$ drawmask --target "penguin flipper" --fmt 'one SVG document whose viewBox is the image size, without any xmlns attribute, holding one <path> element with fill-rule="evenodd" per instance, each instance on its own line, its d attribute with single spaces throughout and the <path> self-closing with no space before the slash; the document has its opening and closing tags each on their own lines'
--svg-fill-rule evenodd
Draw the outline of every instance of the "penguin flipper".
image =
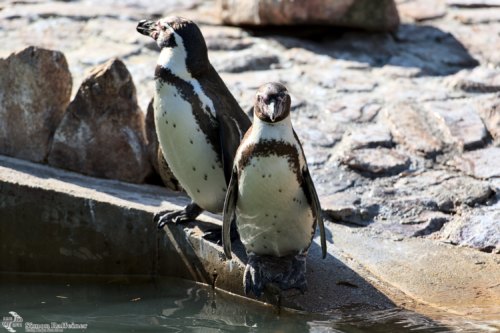
<svg viewBox="0 0 500 333">
<path fill-rule="evenodd" d="M 224 203 L 223 214 L 222 241 L 225 255 L 228 259 L 232 259 L 231 250 L 231 224 L 232 224 L 235 211 L 238 192 L 238 186 L 237 173 L 234 167 L 232 171 Z"/>
<path fill-rule="evenodd" d="M 307 167 L 305 167 L 302 174 L 304 182 L 304 188 L 306 196 L 310 199 L 313 213 L 315 216 L 315 224 L 319 227 L 322 252 L 322 256 L 323 260 L 326 257 L 327 249 L 325 232 L 320 203 L 315 187 Z"/>
<path fill-rule="evenodd" d="M 219 126 L 219 134 L 220 144 L 223 166 L 224 173 L 227 185 L 230 181 L 234 159 L 236 155 L 236 152 L 248 128 L 245 123 L 243 123 L 232 117 L 221 113 L 222 114 L 217 114 L 217 118 Z"/>
</svg>

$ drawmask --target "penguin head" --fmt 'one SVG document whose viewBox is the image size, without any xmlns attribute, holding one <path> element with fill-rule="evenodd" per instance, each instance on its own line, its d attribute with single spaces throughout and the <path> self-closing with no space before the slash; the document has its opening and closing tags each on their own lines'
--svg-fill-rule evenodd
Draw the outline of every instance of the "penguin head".
<svg viewBox="0 0 500 333">
<path fill-rule="evenodd" d="M 188 72 L 193 76 L 198 72 L 206 70 L 209 65 L 208 54 L 206 44 L 202 34 L 197 25 L 192 21 L 180 17 L 170 16 L 155 21 L 145 20 L 141 20 L 138 24 L 136 28 L 138 32 L 154 39 L 161 51 L 157 65 L 172 70 L 174 73 L 179 72 Z"/>
<path fill-rule="evenodd" d="M 270 123 L 274 123 L 279 122 L 288 117 L 290 113 L 291 98 L 286 88 L 282 83 L 272 82 L 264 85 L 259 88 L 255 96 L 254 111 L 255 115 L 261 120 Z"/>
</svg>

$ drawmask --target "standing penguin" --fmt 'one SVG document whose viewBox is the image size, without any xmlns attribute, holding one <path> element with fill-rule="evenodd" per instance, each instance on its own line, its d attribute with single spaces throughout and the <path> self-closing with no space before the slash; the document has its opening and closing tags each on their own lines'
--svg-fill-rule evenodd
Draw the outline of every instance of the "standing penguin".
<svg viewBox="0 0 500 333">
<path fill-rule="evenodd" d="M 256 296 L 260 295 L 267 283 L 277 284 L 283 290 L 295 288 L 305 291 L 307 286 L 305 276 L 306 267 L 305 258 L 318 225 L 320 232 L 323 259 L 326 255 L 326 245 L 324 228 L 319 200 L 307 166 L 302 147 L 293 129 L 290 114 L 291 99 L 285 86 L 279 83 L 269 83 L 260 87 L 255 97 L 253 125 L 246 134 L 239 147 L 234 162 L 231 179 L 226 196 L 223 215 L 223 243 L 226 256 L 231 259 L 230 227 L 234 218 L 242 242 L 248 255 L 248 261 L 244 275 L 245 294 L 252 290 Z"/>
<path fill-rule="evenodd" d="M 173 212 L 160 212 L 154 215 L 160 229 L 168 222 L 180 223 L 193 220 L 204 210 L 219 214 L 222 210 L 233 161 L 239 143 L 251 123 L 209 61 L 206 44 L 201 32 L 195 22 L 179 17 L 166 17 L 155 22 L 145 20 L 138 22 L 137 31 L 154 39 L 161 50 L 155 71 L 154 119 L 159 142 L 165 158 L 173 173 L 193 201 L 182 210 Z"/>
</svg>

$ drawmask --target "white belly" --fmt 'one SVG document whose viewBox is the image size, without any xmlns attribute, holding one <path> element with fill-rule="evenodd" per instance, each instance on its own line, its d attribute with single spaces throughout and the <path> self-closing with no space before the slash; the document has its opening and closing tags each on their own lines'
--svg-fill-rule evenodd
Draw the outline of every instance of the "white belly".
<svg viewBox="0 0 500 333">
<path fill-rule="evenodd" d="M 311 242 L 314 222 L 312 212 L 302 189 L 297 182 L 295 173 L 290 169 L 286 158 L 277 156 L 261 157 L 251 159 L 249 165 L 242 170 L 239 181 L 239 190 L 236 211 L 238 231 L 247 252 L 262 255 L 282 256 L 299 253 L 307 250 Z"/>
<path fill-rule="evenodd" d="M 227 189 L 221 162 L 214 149 L 198 126 L 191 110 L 191 105 L 181 97 L 174 86 L 164 83 L 156 94 L 154 104 L 156 129 L 159 141 L 172 172 L 194 202 L 207 211 L 218 213 L 222 211 L 225 195 Z"/>
</svg>

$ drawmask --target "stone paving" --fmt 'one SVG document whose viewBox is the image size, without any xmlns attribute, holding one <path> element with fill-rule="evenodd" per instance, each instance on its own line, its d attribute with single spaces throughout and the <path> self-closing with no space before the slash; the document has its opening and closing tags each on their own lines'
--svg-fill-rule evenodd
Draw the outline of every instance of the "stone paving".
<svg viewBox="0 0 500 333">
<path fill-rule="evenodd" d="M 114 57 L 122 59 L 134 80 L 140 109 L 145 113 L 153 92 L 153 73 L 158 51 L 153 42 L 134 32 L 139 19 L 177 14 L 197 20 L 205 36 L 211 61 L 244 109 L 250 111 L 254 94 L 258 86 L 270 80 L 284 82 L 291 91 L 294 126 L 303 143 L 324 210 L 331 222 L 362 228 L 365 232 L 397 240 L 421 237 L 477 249 L 500 254 L 500 4 L 495 1 L 398 0 L 397 4 L 401 19 L 400 29 L 392 33 L 375 33 L 337 28 L 315 29 L 246 29 L 218 25 L 214 2 L 190 1 L 142 1 L 88 0 L 64 2 L 35 1 L 7 1 L 0 4 L 0 58 L 31 45 L 61 51 L 66 57 L 73 79 L 73 97 L 92 68 Z"/>
</svg>

